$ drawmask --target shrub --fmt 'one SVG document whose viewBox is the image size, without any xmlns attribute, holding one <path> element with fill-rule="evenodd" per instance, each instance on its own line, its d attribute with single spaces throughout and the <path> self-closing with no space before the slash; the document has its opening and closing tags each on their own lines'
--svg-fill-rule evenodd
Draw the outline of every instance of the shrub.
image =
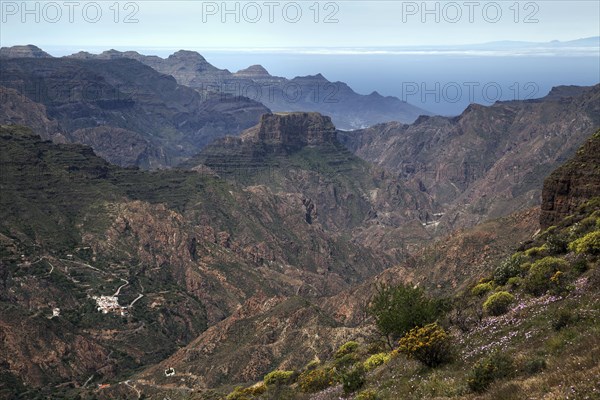
<svg viewBox="0 0 600 400">
<path fill-rule="evenodd" d="M 295 372 L 293 371 L 276 370 L 269 373 L 265 376 L 263 380 L 265 385 L 270 386 L 275 386 L 284 385 L 292 383 L 293 379 L 295 376 Z"/>
<path fill-rule="evenodd" d="M 573 251 L 578 254 L 582 254 L 582 253 L 595 255 L 600 254 L 600 229 L 595 231 L 591 232 L 580 238 L 574 241 L 569 244 L 569 250 Z"/>
<path fill-rule="evenodd" d="M 235 389 L 226 396 L 226 400 L 245 400 L 249 399 L 248 395 L 244 392 L 244 388 L 240 386 L 241 387 L 235 387 Z"/>
<path fill-rule="evenodd" d="M 496 380 L 511 376 L 514 368 L 512 359 L 509 356 L 496 352 L 489 357 L 479 361 L 470 372 L 467 379 L 467 383 L 470 389 L 474 392 L 480 393 L 483 392 Z"/>
<path fill-rule="evenodd" d="M 492 282 L 488 282 L 486 283 L 482 283 L 478 284 L 472 288 L 471 293 L 472 295 L 476 296 L 480 296 L 494 289 Z"/>
<path fill-rule="evenodd" d="M 546 257 L 535 262 L 531 267 L 525 281 L 525 287 L 527 291 L 534 295 L 541 295 L 551 288 L 553 282 L 551 280 L 555 273 L 561 269 L 568 267 L 568 263 L 562 259 L 554 257 Z"/>
<path fill-rule="evenodd" d="M 550 234 L 546 239 L 547 247 L 550 254 L 562 254 L 567 252 L 568 242 L 566 235 L 562 234 Z"/>
<path fill-rule="evenodd" d="M 483 313 L 480 301 L 480 299 L 463 293 L 458 296 L 454 299 L 454 305 L 452 310 L 448 317 L 450 323 L 458 327 L 463 332 L 468 332 L 481 321 L 483 317 Z"/>
<path fill-rule="evenodd" d="M 389 339 L 403 336 L 407 332 L 417 326 L 421 326 L 435 321 L 440 313 L 437 302 L 430 299 L 425 295 L 422 289 L 410 287 L 410 286 L 401 285 L 396 287 L 380 287 L 371 304 L 370 311 L 374 318 L 377 326 L 381 333 Z"/>
<path fill-rule="evenodd" d="M 420 328 L 414 328 L 406 335 L 400 339 L 399 344 L 398 351 L 405 354 L 410 357 L 415 359 L 430 367 L 435 367 L 445 362 L 449 361 L 450 347 L 450 338 L 443 328 L 436 323 L 432 323 Z"/>
<path fill-rule="evenodd" d="M 371 356 L 366 360 L 364 361 L 363 365 L 364 369 L 368 371 L 372 370 L 381 365 L 388 362 L 391 358 L 390 354 L 384 353 L 379 353 Z"/>
<path fill-rule="evenodd" d="M 587 271 L 588 267 L 587 259 L 586 261 L 585 258 L 579 258 L 572 262 L 572 269 L 575 274 L 580 275 Z"/>
<path fill-rule="evenodd" d="M 521 286 L 523 282 L 523 279 L 519 277 L 512 277 L 508 279 L 507 284 L 508 285 L 511 287 L 515 288 Z"/>
<path fill-rule="evenodd" d="M 340 358 L 344 356 L 354 352 L 358 349 L 359 345 L 356 341 L 348 341 L 339 347 L 334 356 L 336 358 Z"/>
<path fill-rule="evenodd" d="M 341 375 L 341 379 L 343 390 L 345 394 L 349 394 L 361 389 L 365 382 L 365 371 L 362 365 L 358 364 L 353 368 L 346 372 Z"/>
<path fill-rule="evenodd" d="M 528 374 L 533 375 L 538 373 L 544 370 L 547 366 L 546 361 L 544 358 L 537 357 L 535 358 L 529 359 L 524 362 L 523 367 L 523 371 Z"/>
<path fill-rule="evenodd" d="M 306 371 L 309 370 L 313 370 L 320 366 L 321 363 L 320 360 L 316 359 L 311 361 L 304 367 L 305 372 Z"/>
<path fill-rule="evenodd" d="M 571 324 L 575 321 L 575 318 L 570 310 L 566 309 L 561 309 L 552 316 L 551 323 L 552 328 L 556 331 L 559 331 L 564 328 Z"/>
<path fill-rule="evenodd" d="M 514 254 L 514 255 L 503 260 L 498 267 L 494 270 L 494 280 L 497 284 L 502 285 L 506 284 L 510 278 L 519 276 L 522 272 L 521 263 L 522 265 L 524 257 L 519 253 Z"/>
<path fill-rule="evenodd" d="M 508 292 L 504 291 L 500 291 L 489 296 L 483 304 L 483 308 L 486 313 L 496 316 L 501 315 L 507 312 L 509 307 L 515 300 L 514 296 Z"/>
<path fill-rule="evenodd" d="M 523 253 L 528 257 L 534 258 L 540 256 L 544 255 L 548 250 L 548 246 L 545 244 L 539 247 L 534 247 L 530 248 Z"/>
<path fill-rule="evenodd" d="M 337 382 L 335 374 L 333 370 L 329 368 L 321 368 L 318 369 L 306 371 L 301 374 L 298 379 L 298 386 L 303 392 L 310 393 L 318 392 L 331 386 Z"/>
<path fill-rule="evenodd" d="M 376 354 L 385 351 L 385 342 L 381 341 L 377 340 L 379 341 L 370 342 L 367 347 L 367 354 Z"/>
<path fill-rule="evenodd" d="M 334 359 L 333 366 L 338 369 L 344 369 L 356 363 L 359 359 L 357 355 L 353 353 L 350 353 Z"/>
<path fill-rule="evenodd" d="M 355 400 L 378 400 L 377 392 L 373 390 L 364 390 L 359 393 L 355 398 Z"/>
<path fill-rule="evenodd" d="M 240 386 L 236 387 L 233 391 L 226 396 L 226 400 L 248 400 L 253 397 L 263 395 L 266 391 L 266 386 L 263 384 L 258 384 L 245 388 Z"/>
</svg>

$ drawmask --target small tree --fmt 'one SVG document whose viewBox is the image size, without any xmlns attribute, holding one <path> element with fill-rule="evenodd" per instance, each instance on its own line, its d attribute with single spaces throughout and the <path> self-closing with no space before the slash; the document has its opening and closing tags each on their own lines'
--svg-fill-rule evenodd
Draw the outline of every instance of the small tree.
<svg viewBox="0 0 600 400">
<path fill-rule="evenodd" d="M 379 330 L 387 339 L 390 349 L 392 346 L 392 341 L 402 336 L 412 329 L 417 326 L 423 326 L 436 320 L 439 315 L 439 310 L 437 302 L 427 297 L 424 293 L 422 289 L 404 285 L 401 285 L 393 287 L 383 286 L 378 287 L 376 295 L 372 299 L 370 310 L 371 315 L 375 318 L 376 324 Z"/>
</svg>

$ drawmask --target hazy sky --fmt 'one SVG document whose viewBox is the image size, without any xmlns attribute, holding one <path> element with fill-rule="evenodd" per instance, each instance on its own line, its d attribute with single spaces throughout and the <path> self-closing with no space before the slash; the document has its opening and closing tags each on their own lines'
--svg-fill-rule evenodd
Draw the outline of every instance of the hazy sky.
<svg viewBox="0 0 600 400">
<path fill-rule="evenodd" d="M 600 10 L 598 1 L 451 1 L 431 2 L 391 1 L 228 1 L 82 1 L 26 2 L 1 0 L 1 16 L 0 39 L 2 46 L 31 43 L 47 49 L 117 49 L 187 48 L 194 49 L 227 48 L 352 47 L 467 44 L 506 40 L 537 41 L 568 40 L 599 35 Z"/>
</svg>

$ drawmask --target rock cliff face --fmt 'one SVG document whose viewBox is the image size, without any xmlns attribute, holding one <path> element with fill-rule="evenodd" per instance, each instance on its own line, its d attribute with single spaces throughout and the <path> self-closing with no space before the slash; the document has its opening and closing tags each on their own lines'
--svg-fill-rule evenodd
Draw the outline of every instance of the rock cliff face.
<svg viewBox="0 0 600 400">
<path fill-rule="evenodd" d="M 245 132 L 242 136 L 243 140 L 250 140 L 272 146 L 280 146 L 292 151 L 297 151 L 306 146 L 311 145 L 315 146 L 331 144 L 333 141 L 337 141 L 336 130 L 330 118 L 317 113 L 283 113 L 281 114 L 266 114 L 262 116 L 258 126 Z"/>
<path fill-rule="evenodd" d="M 43 138 L 48 140 L 52 140 L 58 143 L 63 143 L 68 141 L 61 129 L 57 121 L 50 119 L 47 114 L 47 110 L 44 105 L 37 103 L 22 95 L 16 90 L 0 86 L 0 125 L 6 125 L 10 124 L 28 126 L 37 134 Z"/>
<path fill-rule="evenodd" d="M 557 224 L 566 217 L 573 214 L 580 205 L 595 197 L 600 197 L 600 131 L 596 131 L 584 144 L 569 161 L 554 171 L 545 179 L 542 194 L 542 199 L 540 221 L 541 228 L 544 229 Z"/>
<path fill-rule="evenodd" d="M 556 88 L 545 98 L 527 101 L 500 102 L 490 107 L 472 105 L 456 118 L 422 117 L 411 125 L 392 123 L 378 125 L 365 130 L 340 133 L 340 140 L 359 156 L 397 174 L 402 178 L 413 191 L 419 191 L 429 198 L 434 214 L 425 216 L 424 221 L 434 231 L 444 233 L 460 227 L 472 226 L 487 219 L 504 216 L 521 209 L 539 204 L 543 178 L 574 154 L 577 149 L 600 125 L 600 86 Z"/>
<path fill-rule="evenodd" d="M 329 117 L 314 113 L 283 113 L 263 115 L 259 125 L 246 131 L 238 138 L 224 138 L 210 145 L 182 166 L 196 170 L 200 165 L 235 183 L 246 187 L 265 186 L 269 191 L 282 196 L 297 196 L 303 199 L 306 209 L 306 222 L 339 233 L 351 231 L 352 240 L 400 260 L 405 253 L 408 245 L 430 237 L 419 218 L 420 213 L 428 212 L 427 202 L 420 193 L 408 191 L 400 180 L 390 178 L 386 172 L 372 166 L 350 153 L 337 139 L 337 132 Z"/>
</svg>

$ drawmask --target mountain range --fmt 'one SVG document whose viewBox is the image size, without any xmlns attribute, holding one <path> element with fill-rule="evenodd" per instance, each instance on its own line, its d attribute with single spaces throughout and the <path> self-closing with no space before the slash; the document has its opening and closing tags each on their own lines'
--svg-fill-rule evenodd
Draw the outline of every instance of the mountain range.
<svg viewBox="0 0 600 400">
<path fill-rule="evenodd" d="M 549 173 L 571 157 L 593 131 L 600 126 L 600 85 L 592 87 L 556 87 L 547 96 L 535 100 L 499 102 L 489 107 L 472 104 L 458 117 L 422 117 L 410 125 L 393 122 L 376 125 L 367 129 L 341 133 L 340 140 L 358 156 L 398 175 L 405 184 L 426 194 L 435 215 L 423 215 L 423 222 L 445 232 L 458 228 L 472 226 L 487 219 L 505 216 L 513 212 L 538 204 L 543 180 Z"/>
<path fill-rule="evenodd" d="M 32 45 L 0 50 L 0 327 L 0 398 L 159 399 L 337 399 L 344 395 L 351 371 L 360 372 L 360 385 L 349 395 L 359 399 L 436 398 L 517 398 L 546 391 L 562 399 L 566 390 L 592 397 L 598 349 L 598 236 L 600 87 L 560 86 L 541 99 L 497 103 L 489 107 L 473 104 L 458 117 L 420 116 L 413 123 L 387 122 L 352 131 L 338 130 L 335 114 L 308 109 L 280 111 L 250 99 L 203 86 L 222 82 L 284 82 L 257 65 L 233 74 L 213 67 L 197 53 L 181 51 L 166 59 L 117 52 L 54 58 Z M 454 360 L 438 368 L 402 354 L 393 341 L 384 339 L 371 308 L 374 297 L 397 285 L 422 293 L 440 313 L 436 323 L 452 338 Z M 486 375 L 493 348 L 514 358 L 512 370 L 479 393 L 469 370 Z M 513 297 L 503 316 L 490 313 L 485 304 L 500 292 Z M 288 377 L 273 385 L 262 377 L 275 370 Z M 298 78 L 300 88 L 325 80 L 318 76 Z M 361 368 L 373 355 L 384 360 L 373 369 Z M 382 105 L 352 92 L 347 97 Z M 560 317 L 560 307 L 574 312 Z M 316 388 L 304 385 L 311 376 Z"/>
<path fill-rule="evenodd" d="M 231 96 L 237 99 L 248 98 L 261 103 L 270 110 L 278 112 L 303 111 L 314 111 L 330 116 L 338 128 L 347 130 L 369 126 L 377 123 L 391 121 L 412 122 L 420 115 L 428 115 L 428 112 L 392 96 L 382 96 L 375 92 L 368 95 L 359 95 L 343 82 L 330 82 L 320 74 L 289 79 L 270 75 L 265 68 L 259 65 L 254 65 L 234 73 L 211 65 L 203 56 L 196 52 L 183 50 L 177 51 L 165 59 L 155 56 L 146 56 L 133 51 L 120 52 L 115 50 L 109 50 L 99 54 L 84 52 L 75 53 L 65 58 L 84 60 L 100 60 L 133 59 L 151 67 L 161 73 L 173 76 L 179 84 L 196 89 L 205 96 Z M 32 58 L 47 58 L 52 57 L 35 46 L 29 45 L 0 49 L 0 57 L 15 58 L 27 57 Z"/>
</svg>

